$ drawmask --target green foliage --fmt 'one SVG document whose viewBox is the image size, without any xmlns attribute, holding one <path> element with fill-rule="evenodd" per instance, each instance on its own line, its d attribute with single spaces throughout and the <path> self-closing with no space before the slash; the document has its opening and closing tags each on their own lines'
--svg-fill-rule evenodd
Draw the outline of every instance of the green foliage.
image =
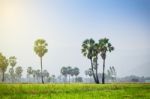
<svg viewBox="0 0 150 99">
<path fill-rule="evenodd" d="M 99 85 L 95 84 L 43 84 L 45 85 L 39 84 L 0 84 L 0 95 L 1 99 L 149 99 L 150 95 L 150 84 L 108 84 L 104 85 L 100 84 Z"/>
<path fill-rule="evenodd" d="M 12 69 L 17 63 L 17 60 L 16 62 L 17 58 L 15 56 L 11 56 L 10 58 L 9 56 L 9 63 L 11 67 L 12 65 Z"/>
<path fill-rule="evenodd" d="M 0 69 L 2 72 L 2 79 L 3 83 L 5 79 L 5 76 L 4 78 L 5 72 L 6 70 L 8 65 L 9 65 L 8 61 L 5 56 L 1 53 L 0 54 Z"/>
<path fill-rule="evenodd" d="M 5 56 L 1 53 L 0 54 L 0 68 L 4 73 L 6 70 L 8 65 L 8 61 Z"/>
<path fill-rule="evenodd" d="M 35 41 L 34 46 L 34 50 L 36 54 L 40 57 L 43 57 L 46 52 L 47 54 L 48 50 L 46 47 L 48 46 L 48 45 L 44 39 L 39 39 Z"/>
<path fill-rule="evenodd" d="M 82 46 L 82 54 L 89 59 L 90 59 L 91 63 L 91 68 L 93 77 L 96 83 L 99 83 L 98 72 L 98 61 L 97 63 L 98 59 L 98 55 L 102 55 L 101 56 L 103 60 L 103 71 L 102 75 L 103 73 L 102 79 L 102 83 L 105 83 L 105 75 L 104 77 L 105 64 L 106 54 L 108 50 L 110 52 L 114 50 L 114 48 L 109 41 L 109 39 L 107 38 L 102 38 L 102 40 L 101 38 L 97 44 L 93 39 L 85 39 L 87 40 L 83 41 Z"/>
<path fill-rule="evenodd" d="M 39 39 L 35 41 L 34 46 L 34 50 L 36 54 L 40 57 L 41 65 L 41 80 L 44 85 L 43 75 L 42 71 L 43 71 L 42 67 L 43 69 L 42 64 L 42 58 L 45 54 L 46 53 L 48 52 L 48 49 L 46 48 L 48 45 L 44 39 Z"/>
</svg>

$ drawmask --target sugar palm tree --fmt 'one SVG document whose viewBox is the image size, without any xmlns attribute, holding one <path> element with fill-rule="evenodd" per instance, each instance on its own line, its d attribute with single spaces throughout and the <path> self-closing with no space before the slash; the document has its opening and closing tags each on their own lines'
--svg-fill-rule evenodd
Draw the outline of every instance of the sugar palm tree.
<svg viewBox="0 0 150 99">
<path fill-rule="evenodd" d="M 40 57 L 41 71 L 41 80 L 44 85 L 44 82 L 42 72 L 43 67 L 42 66 L 42 59 L 46 52 L 47 54 L 48 50 L 46 47 L 48 46 L 48 45 L 44 39 L 39 39 L 35 41 L 34 46 L 34 50 L 36 54 Z"/>
<path fill-rule="evenodd" d="M 106 83 L 105 82 L 105 65 L 106 53 L 109 51 L 110 52 L 114 50 L 114 48 L 109 41 L 109 39 L 107 38 L 103 38 L 99 40 L 99 48 L 100 54 L 103 60 L 103 67 L 102 80 L 102 84 Z"/>
<path fill-rule="evenodd" d="M 98 49 L 98 43 L 97 45 L 93 39 L 87 39 L 83 42 L 82 47 L 82 54 L 89 59 L 91 63 L 91 67 L 94 80 L 96 83 L 99 83 L 98 74 L 97 75 L 97 70 L 98 66 L 97 68 L 98 64 L 97 63 L 99 50 Z M 96 70 L 96 73 L 94 73 L 94 70 Z"/>
</svg>

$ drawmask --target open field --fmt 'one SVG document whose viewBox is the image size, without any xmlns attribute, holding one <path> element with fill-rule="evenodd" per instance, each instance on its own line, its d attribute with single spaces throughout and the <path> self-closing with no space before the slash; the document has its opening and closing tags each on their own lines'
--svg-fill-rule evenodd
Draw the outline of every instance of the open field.
<svg viewBox="0 0 150 99">
<path fill-rule="evenodd" d="M 104 84 L 106 85 L 98 84 L 100 85 L 92 84 L 43 84 L 45 85 L 41 84 L 0 84 L 0 99 L 150 99 L 150 84 Z"/>
</svg>

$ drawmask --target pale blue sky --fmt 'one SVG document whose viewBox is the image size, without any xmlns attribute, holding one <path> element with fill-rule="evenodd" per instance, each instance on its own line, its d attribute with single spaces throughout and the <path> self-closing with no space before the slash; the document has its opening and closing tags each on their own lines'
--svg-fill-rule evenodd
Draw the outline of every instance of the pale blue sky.
<svg viewBox="0 0 150 99">
<path fill-rule="evenodd" d="M 44 56 L 44 68 L 48 70 L 52 74 L 56 74 L 58 75 L 62 66 L 78 66 L 81 70 L 81 75 L 84 75 L 84 70 L 90 67 L 89 60 L 82 56 L 81 51 L 81 45 L 83 41 L 88 38 L 92 38 L 96 40 L 104 37 L 108 37 L 115 48 L 115 51 L 107 55 L 106 66 L 114 66 L 117 70 L 118 76 L 124 76 L 134 74 L 141 76 L 150 76 L 149 69 L 150 71 L 150 46 L 149 42 L 150 32 L 150 0 L 13 0 L 0 0 L 0 51 L 8 57 L 14 55 L 18 58 L 18 62 L 17 66 L 22 66 L 25 70 L 29 65 L 36 69 L 40 68 L 39 63 L 39 59 L 33 51 L 33 45 L 34 41 L 38 38 L 44 38 L 47 42 L 49 44 L 48 48 L 49 52 Z M 102 67 L 102 61 L 100 57 L 99 64 L 99 70 L 101 73 Z"/>
</svg>

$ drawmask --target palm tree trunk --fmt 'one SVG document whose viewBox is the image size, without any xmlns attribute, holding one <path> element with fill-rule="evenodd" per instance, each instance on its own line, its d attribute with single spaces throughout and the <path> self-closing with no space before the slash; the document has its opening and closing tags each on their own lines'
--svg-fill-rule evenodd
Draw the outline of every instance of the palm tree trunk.
<svg viewBox="0 0 150 99">
<path fill-rule="evenodd" d="M 95 76 L 93 68 L 93 63 L 91 58 L 91 65 L 93 76 L 95 83 L 97 83 L 97 80 Z"/>
<path fill-rule="evenodd" d="M 96 55 L 96 74 L 97 84 L 99 84 L 98 71 L 98 66 L 97 59 L 98 59 Z"/>
<path fill-rule="evenodd" d="M 2 82 L 4 82 L 4 71 L 2 71 Z"/>
<path fill-rule="evenodd" d="M 43 84 L 44 84 L 43 75 L 42 70 L 43 72 L 42 63 L 42 57 L 40 57 L 41 67 L 41 79 Z"/>
<path fill-rule="evenodd" d="M 103 67 L 102 80 L 102 84 L 105 84 L 105 72 L 104 74 L 105 70 L 105 59 L 103 59 Z"/>
</svg>

